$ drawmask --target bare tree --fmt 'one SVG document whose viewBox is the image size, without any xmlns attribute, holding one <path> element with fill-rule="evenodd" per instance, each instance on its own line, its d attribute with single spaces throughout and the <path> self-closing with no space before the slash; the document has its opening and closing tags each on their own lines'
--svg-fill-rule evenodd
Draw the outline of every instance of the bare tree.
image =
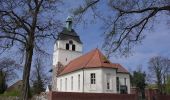
<svg viewBox="0 0 170 100">
<path fill-rule="evenodd" d="M 22 95 L 21 99 L 24 100 L 28 100 L 29 86 L 30 69 L 31 69 L 33 55 L 35 50 L 42 51 L 42 43 L 46 40 L 43 40 L 49 38 L 53 37 L 54 38 L 57 31 L 61 24 L 60 21 L 54 18 L 58 12 L 58 11 L 57 7 L 60 1 L 58 0 L 1 0 L 0 3 L 0 47 L 7 48 L 11 48 L 9 47 L 15 46 L 24 52 L 24 61 L 25 63 L 23 71 L 23 84 Z"/>
<path fill-rule="evenodd" d="M 149 64 L 149 68 L 148 66 L 150 74 L 152 74 L 153 78 L 157 79 L 156 80 L 156 81 L 158 88 L 162 94 L 163 93 L 165 92 L 165 87 L 167 80 L 167 78 L 170 73 L 170 60 L 167 58 L 162 57 L 160 56 L 156 56 L 158 57 L 154 57 L 150 59 Z"/>
<path fill-rule="evenodd" d="M 31 79 L 33 87 L 33 92 L 36 94 L 38 94 L 44 91 L 45 89 L 45 85 L 49 84 L 50 81 L 50 77 L 48 75 L 48 69 L 47 71 L 44 69 L 47 69 L 44 63 L 42 58 L 39 57 L 35 59 L 34 64 L 33 70 L 34 69 L 32 72 Z"/>
<path fill-rule="evenodd" d="M 0 61 L 0 71 L 3 71 L 5 75 L 6 78 L 5 78 L 7 82 L 16 79 L 14 78 L 18 78 L 17 77 L 16 71 L 18 71 L 22 69 L 22 66 L 18 64 L 13 60 L 10 58 L 1 58 Z"/>
<path fill-rule="evenodd" d="M 20 70 L 22 67 L 19 65 L 13 60 L 9 58 L 1 58 L 0 61 L 0 93 L 3 93 L 7 87 L 7 82 L 9 82 L 17 78 L 18 75 L 17 75 L 16 71 Z"/>
<path fill-rule="evenodd" d="M 169 16 L 170 14 L 170 1 L 168 0 L 118 0 L 84 0 L 84 4 L 73 10 L 74 15 L 76 15 L 78 21 L 80 21 L 84 19 L 87 13 L 90 16 L 89 14 L 93 14 L 91 15 L 95 17 L 89 17 L 86 19 L 86 23 L 89 18 L 99 19 L 96 21 L 100 21 L 100 23 L 103 23 L 103 27 L 105 31 L 104 33 L 105 41 L 103 46 L 105 49 L 108 56 L 109 57 L 114 51 L 114 54 L 121 54 L 127 56 L 131 51 L 131 49 L 134 45 L 139 44 L 144 37 L 143 30 L 148 29 L 146 28 L 151 28 L 152 24 L 150 23 L 154 22 L 155 17 L 160 14 L 164 13 L 164 14 Z"/>
</svg>

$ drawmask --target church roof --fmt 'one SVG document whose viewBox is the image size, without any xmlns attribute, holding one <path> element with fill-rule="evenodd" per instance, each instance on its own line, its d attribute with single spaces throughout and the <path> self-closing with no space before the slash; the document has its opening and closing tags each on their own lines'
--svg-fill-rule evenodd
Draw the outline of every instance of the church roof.
<svg viewBox="0 0 170 100">
<path fill-rule="evenodd" d="M 119 64 L 115 63 L 111 63 L 99 50 L 100 49 L 95 49 L 90 52 L 77 58 L 73 60 L 67 65 L 64 68 L 59 74 L 60 75 L 66 74 L 68 73 L 82 69 L 95 68 L 112 68 L 117 69 L 117 72 L 126 73 L 128 73 L 128 71 L 123 67 Z"/>
<path fill-rule="evenodd" d="M 62 31 L 62 32 L 59 33 L 58 36 L 57 40 L 65 40 L 72 39 L 80 43 L 82 43 L 79 37 L 75 31 L 74 32 L 74 28 L 73 30 L 72 28 L 70 32 L 65 26 Z"/>
</svg>

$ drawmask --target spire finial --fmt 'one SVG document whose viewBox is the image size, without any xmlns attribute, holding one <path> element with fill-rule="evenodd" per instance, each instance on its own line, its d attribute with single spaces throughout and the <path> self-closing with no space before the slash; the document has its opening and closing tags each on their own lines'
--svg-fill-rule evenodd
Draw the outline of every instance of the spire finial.
<svg viewBox="0 0 170 100">
<path fill-rule="evenodd" d="M 72 29 L 72 17 L 70 16 L 68 16 L 66 22 L 66 27 L 68 31 L 71 31 Z"/>
</svg>

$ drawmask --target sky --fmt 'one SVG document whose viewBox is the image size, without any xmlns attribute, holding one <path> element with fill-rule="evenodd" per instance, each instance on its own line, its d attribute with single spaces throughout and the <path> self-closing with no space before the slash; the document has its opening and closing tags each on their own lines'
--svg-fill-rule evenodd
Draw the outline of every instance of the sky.
<svg viewBox="0 0 170 100">
<path fill-rule="evenodd" d="M 128 57 L 111 57 L 110 60 L 111 61 L 114 63 L 119 63 L 124 66 L 127 70 L 132 71 L 137 69 L 139 65 L 143 67 L 141 68 L 145 71 L 149 71 L 147 69 L 149 59 L 152 57 L 156 56 L 160 56 L 169 57 L 170 59 L 170 24 L 167 24 L 167 22 L 170 22 L 170 16 L 164 15 L 158 15 L 156 19 L 158 22 L 157 21 L 154 25 L 153 30 L 147 30 L 143 31 L 143 34 L 147 35 L 145 39 L 143 39 L 142 43 L 138 45 L 133 48 L 133 54 Z M 104 53 L 103 48 L 102 50 L 103 39 L 102 35 L 104 31 L 101 29 L 102 25 L 102 23 L 98 19 L 95 23 L 91 23 L 84 26 L 83 24 L 77 24 L 76 27 L 73 27 L 80 37 L 80 38 L 83 43 L 83 54 L 84 54 L 96 48 L 98 48 Z M 82 2 L 76 2 L 76 0 L 71 0 L 69 1 L 63 5 L 61 5 L 60 9 L 62 13 L 59 13 L 57 17 L 58 18 L 63 22 L 63 25 L 65 25 L 65 21 L 67 17 L 68 16 L 73 14 L 69 13 L 72 8 L 76 8 Z M 45 62 L 48 70 L 52 68 L 52 55 L 53 51 L 54 41 L 51 41 L 45 45 L 44 46 L 48 53 L 51 54 L 51 57 L 46 60 Z M 9 56 L 9 55 L 12 57 L 17 55 L 15 54 L 13 54 L 12 52 L 4 55 Z M 87 20 L 88 18 L 91 19 L 92 17 L 90 13 L 86 15 Z M 106 13 L 104 8 L 103 6 L 99 9 L 103 9 L 103 13 Z M 21 79 L 22 77 L 22 73 L 19 73 L 19 78 Z"/>
<path fill-rule="evenodd" d="M 137 45 L 131 50 L 135 51 L 128 57 L 117 57 L 113 56 L 109 59 L 114 63 L 119 63 L 123 65 L 124 67 L 130 71 L 136 70 L 137 69 L 142 66 L 142 69 L 147 72 L 148 72 L 148 68 L 147 70 L 149 59 L 156 56 L 161 56 L 170 58 L 170 24 L 166 24 L 169 23 L 170 23 L 170 16 L 164 14 L 160 14 L 156 17 L 155 21 L 156 20 L 155 22 L 152 30 L 144 30 L 143 33 L 146 37 L 147 38 L 144 38 L 141 44 Z M 93 24 L 87 24 L 85 27 L 81 24 L 76 26 L 75 29 L 76 31 L 79 35 L 83 43 L 83 52 L 85 53 L 95 48 L 99 48 L 104 53 L 103 48 L 102 50 L 103 39 L 102 35 L 104 31 L 101 29 L 102 25 L 102 24 L 98 19 L 97 22 Z M 105 14 L 109 13 L 104 6 L 105 6 L 104 3 L 103 3 L 100 9 L 101 9 L 102 13 Z M 75 4 L 69 3 L 70 7 L 75 6 L 72 8 L 75 8 L 80 2 L 73 3 Z M 87 20 L 92 18 L 91 14 L 89 12 L 85 17 Z M 66 19 L 67 15 L 67 13 L 65 17 Z M 68 4 L 67 7 L 69 7 Z"/>
</svg>

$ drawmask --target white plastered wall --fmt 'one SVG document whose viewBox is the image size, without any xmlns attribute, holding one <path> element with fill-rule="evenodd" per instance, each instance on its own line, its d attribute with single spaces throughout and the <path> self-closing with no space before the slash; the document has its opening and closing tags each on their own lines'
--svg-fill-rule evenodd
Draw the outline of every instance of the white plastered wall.
<svg viewBox="0 0 170 100">
<path fill-rule="evenodd" d="M 124 80 L 126 77 L 126 83 L 128 90 L 128 95 L 130 92 L 130 78 L 129 74 L 125 73 L 117 73 L 117 77 L 119 77 L 120 86 L 121 85 L 125 85 L 125 80 Z"/>
<path fill-rule="evenodd" d="M 56 71 L 55 73 L 56 69 L 57 66 L 56 66 L 58 63 L 59 62 L 64 66 L 66 65 L 72 60 L 82 55 L 82 44 L 78 43 L 78 42 L 71 39 L 67 40 L 60 40 L 56 41 L 56 44 L 54 45 L 53 60 L 53 69 L 52 84 L 52 90 L 55 91 L 57 90 L 56 85 L 58 85 L 57 82 Z M 66 50 L 66 43 L 69 43 L 70 40 L 74 42 L 72 43 L 76 46 L 75 51 L 71 50 L 72 49 L 71 44 L 69 50 Z"/>
<path fill-rule="evenodd" d="M 71 50 L 67 50 L 66 49 L 66 43 L 68 43 L 71 39 L 69 40 L 58 40 L 56 43 L 54 47 L 53 60 L 53 65 L 55 65 L 59 62 L 63 64 L 64 65 L 68 64 L 70 61 L 82 55 L 82 44 L 79 43 L 73 40 L 72 39 L 73 43 L 74 45 L 75 43 L 76 49 L 77 50 L 73 51 L 72 52 L 71 47 L 72 49 L 71 44 L 69 49 Z"/>
<path fill-rule="evenodd" d="M 73 72 L 60 76 L 59 75 L 57 79 L 57 83 L 58 85 L 56 86 L 58 91 L 71 92 L 77 92 L 100 93 L 117 93 L 116 81 L 116 77 L 119 77 L 120 81 L 120 84 L 124 85 L 124 78 L 126 78 L 126 83 L 128 87 L 128 93 L 130 93 L 130 79 L 129 74 L 117 73 L 116 74 L 116 69 L 108 68 L 88 68 L 90 69 L 86 69 Z M 110 74 L 111 78 L 111 83 L 110 81 L 111 87 L 110 89 L 107 89 L 106 80 L 106 74 Z M 90 75 L 91 73 L 95 73 L 96 77 L 96 84 L 90 84 Z M 71 87 L 71 77 L 73 77 L 73 90 Z M 79 88 L 78 79 L 78 75 L 80 75 L 80 90 Z M 65 80 L 67 77 L 67 91 L 65 87 L 66 82 Z M 61 82 L 62 79 L 62 84 Z M 84 74 L 84 78 L 83 76 Z M 84 83 L 83 81 L 84 79 Z"/>
</svg>

